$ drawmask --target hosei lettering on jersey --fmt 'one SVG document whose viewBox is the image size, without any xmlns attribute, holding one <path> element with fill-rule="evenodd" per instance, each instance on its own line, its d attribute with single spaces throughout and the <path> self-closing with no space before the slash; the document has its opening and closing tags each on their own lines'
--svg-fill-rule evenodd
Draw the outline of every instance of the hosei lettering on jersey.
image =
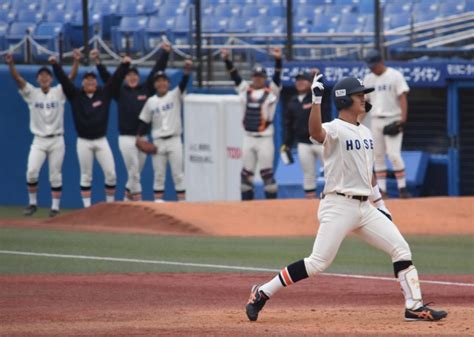
<svg viewBox="0 0 474 337">
<path fill-rule="evenodd" d="M 371 139 L 365 139 L 361 140 L 357 139 L 353 140 L 352 139 L 348 139 L 347 141 L 346 139 L 346 149 L 347 151 L 352 150 L 360 150 L 363 146 L 363 148 L 368 150 L 369 149 L 373 150 L 373 140 Z"/>
</svg>

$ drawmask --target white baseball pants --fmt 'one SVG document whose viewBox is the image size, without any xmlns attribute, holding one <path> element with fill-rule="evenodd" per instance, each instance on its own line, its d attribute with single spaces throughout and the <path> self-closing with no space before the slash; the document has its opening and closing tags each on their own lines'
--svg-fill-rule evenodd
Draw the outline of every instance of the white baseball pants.
<svg viewBox="0 0 474 337">
<path fill-rule="evenodd" d="M 154 191 L 164 191 L 166 174 L 166 165 L 169 160 L 176 192 L 185 191 L 184 176 L 183 151 L 183 145 L 180 136 L 174 136 L 166 139 L 162 138 L 154 139 L 154 145 L 158 148 L 157 153 L 152 156 L 152 161 L 154 172 Z"/>
<path fill-rule="evenodd" d="M 64 136 L 57 136 L 48 138 L 35 136 L 30 148 L 27 166 L 27 183 L 37 183 L 41 168 L 46 158 L 48 158 L 49 176 L 50 183 L 52 188 L 61 187 L 62 185 L 62 167 L 65 151 Z"/>
<path fill-rule="evenodd" d="M 411 252 L 409 246 L 399 231 L 395 224 L 379 211 L 368 201 L 361 201 L 334 194 L 329 194 L 322 199 L 319 206 L 318 215 L 320 226 L 314 243 L 313 250 L 310 256 L 304 259 L 305 267 L 309 276 L 322 272 L 332 263 L 343 240 L 351 232 L 353 232 L 371 245 L 385 252 L 391 256 L 392 262 L 401 261 L 407 261 L 411 260 Z"/>
<path fill-rule="evenodd" d="M 323 148 L 323 144 L 314 144 L 298 143 L 297 147 L 298 155 L 301 165 L 303 172 L 303 186 L 305 191 L 314 191 L 316 188 L 316 181 L 317 177 L 316 166 L 316 161 L 319 157 L 322 163 Z"/>
<path fill-rule="evenodd" d="M 92 179 L 94 157 L 96 158 L 104 173 L 105 180 L 105 184 L 109 186 L 116 186 L 116 180 L 115 165 L 113 155 L 106 137 L 92 140 L 77 137 L 77 150 L 79 161 L 81 174 L 80 183 L 81 187 L 91 187 Z"/>
<path fill-rule="evenodd" d="M 386 153 L 392 165 L 394 171 L 404 170 L 405 165 L 401 155 L 401 151 L 403 136 L 403 132 L 402 132 L 394 136 L 383 135 L 383 129 L 386 125 L 399 120 L 399 117 L 383 118 L 372 117 L 371 126 L 374 143 L 375 171 L 383 171 L 387 169 L 385 161 L 385 155 Z"/>
<path fill-rule="evenodd" d="M 142 192 L 142 188 L 140 178 L 141 173 L 143 169 L 146 159 L 147 155 L 136 147 L 136 137 L 127 135 L 120 135 L 118 139 L 119 147 L 126 167 L 128 178 L 126 185 L 126 188 L 133 194 L 137 194 Z"/>
</svg>

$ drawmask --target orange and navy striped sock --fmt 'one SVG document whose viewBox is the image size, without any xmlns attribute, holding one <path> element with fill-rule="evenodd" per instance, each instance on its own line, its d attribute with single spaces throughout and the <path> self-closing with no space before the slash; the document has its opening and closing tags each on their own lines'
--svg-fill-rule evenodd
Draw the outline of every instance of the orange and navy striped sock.
<svg viewBox="0 0 474 337">
<path fill-rule="evenodd" d="M 290 265 L 289 265 L 280 271 L 279 276 L 280 281 L 285 287 L 304 279 L 309 277 L 308 276 L 304 262 L 304 260 L 300 260 Z"/>
</svg>

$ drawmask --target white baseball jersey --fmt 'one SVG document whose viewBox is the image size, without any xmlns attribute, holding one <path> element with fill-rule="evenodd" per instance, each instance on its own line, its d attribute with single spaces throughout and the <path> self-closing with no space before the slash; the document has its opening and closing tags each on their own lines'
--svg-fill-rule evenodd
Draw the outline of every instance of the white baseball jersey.
<svg viewBox="0 0 474 337">
<path fill-rule="evenodd" d="M 28 105 L 30 113 L 30 130 L 35 135 L 43 137 L 53 135 L 64 134 L 64 106 L 66 99 L 60 84 L 53 87 L 51 87 L 48 93 L 44 93 L 41 89 L 33 86 L 29 83 L 26 83 L 25 87 L 18 91 Z"/>
<path fill-rule="evenodd" d="M 374 159 L 373 153 L 374 143 L 370 130 L 362 124 L 356 125 L 349 123 L 338 118 L 322 125 L 326 132 L 326 137 L 323 143 L 324 148 L 323 154 L 325 181 L 324 194 L 337 193 L 343 193 L 347 195 L 358 195 L 369 196 L 372 192 L 372 174 Z"/>
<path fill-rule="evenodd" d="M 409 91 L 408 85 L 402 74 L 397 70 L 388 66 L 385 72 L 379 76 L 375 75 L 373 72 L 366 75 L 363 81 L 365 87 L 372 87 L 376 90 L 366 95 L 373 106 L 370 113 L 373 117 L 397 117 L 401 116 L 401 109 L 398 97 L 402 94 Z"/>
<path fill-rule="evenodd" d="M 176 88 L 167 92 L 164 96 L 160 97 L 157 95 L 151 96 L 146 102 L 140 114 L 139 118 L 146 123 L 152 123 L 152 137 L 156 139 L 157 138 L 181 135 L 182 131 L 181 112 L 181 99 L 182 95 L 178 86 Z"/>
<path fill-rule="evenodd" d="M 271 122 L 273 121 L 279 96 L 280 95 L 281 87 L 277 86 L 272 80 L 269 85 L 271 92 L 265 101 L 262 105 L 262 113 L 265 120 Z M 247 99 L 247 91 L 250 87 L 250 85 L 247 81 L 243 80 L 236 89 L 243 103 L 246 103 Z M 274 131 L 274 127 L 271 123 L 264 131 L 260 132 L 247 132 L 247 134 L 254 135 L 268 136 L 273 135 Z M 253 100 L 257 101 L 263 96 L 265 92 L 264 88 L 260 89 L 256 89 L 252 90 L 251 96 Z M 244 110 L 246 107 L 244 104 Z"/>
</svg>

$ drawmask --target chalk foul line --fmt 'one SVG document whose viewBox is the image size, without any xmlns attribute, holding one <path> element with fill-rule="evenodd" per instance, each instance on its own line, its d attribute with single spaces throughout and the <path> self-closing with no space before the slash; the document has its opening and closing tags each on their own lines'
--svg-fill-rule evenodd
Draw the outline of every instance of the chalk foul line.
<svg viewBox="0 0 474 337">
<path fill-rule="evenodd" d="M 214 264 L 183 262 L 158 260 L 136 259 L 126 258 L 106 257 L 82 255 L 59 254 L 32 252 L 3 250 L 0 250 L 0 254 L 11 255 L 17 255 L 41 257 L 45 257 L 71 259 L 91 260 L 115 262 L 138 263 L 145 264 L 166 265 L 192 267 L 203 268 L 247 271 L 264 272 L 279 272 L 279 269 L 256 267 L 238 266 Z M 333 273 L 321 273 L 320 275 L 325 276 L 360 279 L 368 279 L 386 281 L 398 281 L 394 278 L 363 275 L 357 275 Z M 474 283 L 451 282 L 445 281 L 423 280 L 420 283 L 429 284 L 444 285 L 466 287 L 474 287 Z"/>
</svg>

